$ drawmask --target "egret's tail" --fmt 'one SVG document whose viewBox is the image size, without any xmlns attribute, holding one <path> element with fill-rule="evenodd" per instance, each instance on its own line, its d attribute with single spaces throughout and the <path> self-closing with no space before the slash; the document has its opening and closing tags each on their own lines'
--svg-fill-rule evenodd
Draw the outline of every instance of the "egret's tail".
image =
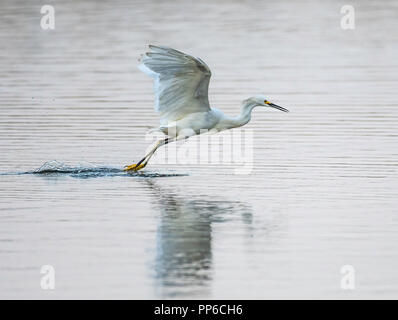
<svg viewBox="0 0 398 320">
<path fill-rule="evenodd" d="M 156 132 L 162 132 L 161 128 L 153 128 L 149 130 L 148 129 L 147 134 L 150 134 Z"/>
<path fill-rule="evenodd" d="M 177 137 L 177 128 L 175 124 L 173 123 L 168 126 L 161 126 L 157 128 L 150 129 L 147 133 L 150 134 L 156 132 L 162 133 L 167 136 Z"/>
</svg>

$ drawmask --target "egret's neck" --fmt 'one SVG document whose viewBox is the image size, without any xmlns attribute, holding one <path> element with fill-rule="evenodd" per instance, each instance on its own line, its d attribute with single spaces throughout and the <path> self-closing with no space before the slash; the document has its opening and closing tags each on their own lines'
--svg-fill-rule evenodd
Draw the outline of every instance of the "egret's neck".
<svg viewBox="0 0 398 320">
<path fill-rule="evenodd" d="M 239 115 L 235 118 L 237 123 L 237 126 L 242 126 L 246 124 L 250 121 L 253 108 L 259 105 L 254 102 L 248 101 L 243 101 L 240 115 Z"/>
</svg>

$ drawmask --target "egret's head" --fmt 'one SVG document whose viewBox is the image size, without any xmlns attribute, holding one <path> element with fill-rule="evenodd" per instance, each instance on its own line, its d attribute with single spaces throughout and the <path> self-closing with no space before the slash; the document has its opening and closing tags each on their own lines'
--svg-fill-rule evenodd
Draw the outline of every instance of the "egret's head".
<svg viewBox="0 0 398 320">
<path fill-rule="evenodd" d="M 279 110 L 285 112 L 289 112 L 287 109 L 277 105 L 269 101 L 265 96 L 261 95 L 256 95 L 256 96 L 249 98 L 248 101 L 255 104 L 259 106 L 271 107 Z"/>
</svg>

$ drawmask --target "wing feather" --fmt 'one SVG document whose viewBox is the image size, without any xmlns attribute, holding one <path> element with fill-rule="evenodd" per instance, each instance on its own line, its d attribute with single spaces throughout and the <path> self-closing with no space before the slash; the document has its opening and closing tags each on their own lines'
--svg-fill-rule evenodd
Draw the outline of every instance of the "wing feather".
<svg viewBox="0 0 398 320">
<path fill-rule="evenodd" d="M 191 113 L 209 111 L 208 90 L 211 73 L 210 69 L 201 59 L 193 57 L 184 53 L 168 47 L 149 45 L 151 51 L 144 54 L 141 59 L 140 70 L 154 78 L 155 110 L 160 113 L 161 121 L 163 123 L 177 120 Z"/>
</svg>

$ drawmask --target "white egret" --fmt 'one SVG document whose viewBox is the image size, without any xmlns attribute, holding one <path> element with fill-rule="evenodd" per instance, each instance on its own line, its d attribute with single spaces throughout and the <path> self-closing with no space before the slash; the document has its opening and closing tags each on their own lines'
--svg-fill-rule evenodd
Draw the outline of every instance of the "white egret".
<svg viewBox="0 0 398 320">
<path fill-rule="evenodd" d="M 124 168 L 125 171 L 133 170 L 137 171 L 145 167 L 152 156 L 159 147 L 169 143 L 208 131 L 216 132 L 245 125 L 250 121 L 253 108 L 257 106 L 270 107 L 286 112 L 289 110 L 270 102 L 262 95 L 257 95 L 243 101 L 240 115 L 234 117 L 225 115 L 222 111 L 210 107 L 208 97 L 208 90 L 211 72 L 208 66 L 200 59 L 168 47 L 148 45 L 151 51 L 144 54 L 141 59 L 140 70 L 154 78 L 155 109 L 160 115 L 160 127 L 154 130 L 164 133 L 167 137 L 158 141 L 154 148 L 136 164 L 129 165 Z"/>
</svg>

